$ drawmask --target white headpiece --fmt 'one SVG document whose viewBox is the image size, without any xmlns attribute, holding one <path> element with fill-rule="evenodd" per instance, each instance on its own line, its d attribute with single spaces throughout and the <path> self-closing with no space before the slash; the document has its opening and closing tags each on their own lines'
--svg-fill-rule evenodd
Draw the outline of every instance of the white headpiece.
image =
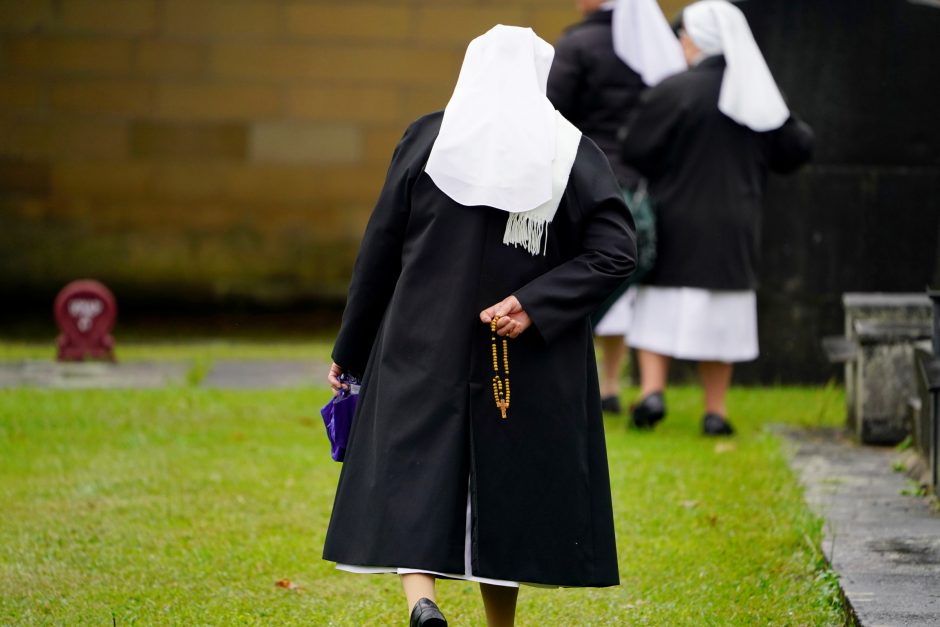
<svg viewBox="0 0 940 627">
<path fill-rule="evenodd" d="M 455 201 L 466 206 L 484 205 L 512 213 L 506 228 L 504 243 L 522 246 L 534 254 L 543 249 L 542 241 L 546 226 L 552 219 L 564 192 L 580 139 L 580 132 L 557 113 L 546 96 L 546 84 L 555 49 L 528 28 L 498 25 L 472 41 L 468 47 L 454 92 L 445 109 L 439 135 L 432 148 L 425 170 L 439 189 Z"/>
<path fill-rule="evenodd" d="M 722 82 L 718 105 L 719 110 L 737 122 L 756 131 L 769 131 L 780 127 L 788 118 L 790 113 L 763 57 L 754 39 L 745 17 L 739 9 L 725 0 L 704 0 L 686 7 L 683 12 L 683 27 L 694 43 L 707 55 L 723 54 L 727 62 Z"/>
<path fill-rule="evenodd" d="M 617 0 L 613 10 L 612 25 L 614 50 L 619 58 L 642 77 L 644 83 L 649 86 L 655 85 L 669 76 L 688 69 L 681 46 L 655 0 Z"/>
</svg>

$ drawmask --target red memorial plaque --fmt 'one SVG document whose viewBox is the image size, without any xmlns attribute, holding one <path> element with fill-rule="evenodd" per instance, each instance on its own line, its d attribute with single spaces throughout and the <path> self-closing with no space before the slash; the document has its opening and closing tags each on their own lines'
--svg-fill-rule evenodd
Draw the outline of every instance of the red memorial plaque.
<svg viewBox="0 0 940 627">
<path fill-rule="evenodd" d="M 54 306 L 55 318 L 60 331 L 57 341 L 59 361 L 78 361 L 92 359 L 114 360 L 113 348 L 114 341 L 110 333 L 114 325 L 117 311 L 115 298 L 109 289 L 100 282 L 93 280 L 78 280 L 70 283 L 62 289 L 56 298 Z"/>
</svg>

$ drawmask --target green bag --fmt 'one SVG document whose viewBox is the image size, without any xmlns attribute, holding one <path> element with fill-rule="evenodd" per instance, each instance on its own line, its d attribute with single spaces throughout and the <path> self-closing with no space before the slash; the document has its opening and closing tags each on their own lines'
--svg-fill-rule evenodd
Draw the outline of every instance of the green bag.
<svg viewBox="0 0 940 627">
<path fill-rule="evenodd" d="M 626 292 L 629 287 L 642 281 L 653 269 L 656 259 L 656 229 L 654 208 L 647 190 L 646 180 L 642 180 L 635 191 L 623 190 L 624 200 L 634 219 L 636 229 L 637 247 L 637 266 L 633 274 L 595 310 L 591 317 L 592 325 L 596 326 L 617 300 Z"/>
</svg>

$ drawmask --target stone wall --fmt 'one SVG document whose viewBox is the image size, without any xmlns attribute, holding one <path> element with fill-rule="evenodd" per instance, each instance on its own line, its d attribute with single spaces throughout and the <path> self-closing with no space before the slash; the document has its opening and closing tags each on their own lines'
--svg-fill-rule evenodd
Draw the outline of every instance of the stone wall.
<svg viewBox="0 0 940 627">
<path fill-rule="evenodd" d="M 357 1 L 251 0 L 0 0 L 0 287 L 44 303 L 68 280 L 89 275 L 108 282 L 125 301 L 217 303 L 239 298 L 273 305 L 343 295 L 363 227 L 396 141 L 409 121 L 447 103 L 467 42 L 497 22 L 531 26 L 549 42 L 578 17 L 572 0 Z"/>
</svg>

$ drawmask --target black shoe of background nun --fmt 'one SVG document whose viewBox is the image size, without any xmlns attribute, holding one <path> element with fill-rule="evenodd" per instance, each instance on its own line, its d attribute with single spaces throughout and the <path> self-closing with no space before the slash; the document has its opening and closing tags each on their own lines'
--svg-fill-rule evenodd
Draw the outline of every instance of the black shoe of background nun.
<svg viewBox="0 0 940 627">
<path fill-rule="evenodd" d="M 659 421 L 663 420 L 666 414 L 666 408 L 664 398 L 662 392 L 655 392 L 648 395 L 632 406 L 631 411 L 631 421 L 633 426 L 639 429 L 652 429 Z"/>
<path fill-rule="evenodd" d="M 410 627 L 447 627 L 447 622 L 439 608 L 434 602 L 426 598 L 422 598 L 415 604 L 410 617 Z"/>
<path fill-rule="evenodd" d="M 703 419 L 703 434 L 710 436 L 729 436 L 734 434 L 734 430 L 731 424 L 721 415 L 714 413 L 706 413 Z"/>
<path fill-rule="evenodd" d="M 601 402 L 601 407 L 603 412 L 616 414 L 620 414 L 622 410 L 619 397 L 615 395 L 602 397 Z"/>
</svg>

